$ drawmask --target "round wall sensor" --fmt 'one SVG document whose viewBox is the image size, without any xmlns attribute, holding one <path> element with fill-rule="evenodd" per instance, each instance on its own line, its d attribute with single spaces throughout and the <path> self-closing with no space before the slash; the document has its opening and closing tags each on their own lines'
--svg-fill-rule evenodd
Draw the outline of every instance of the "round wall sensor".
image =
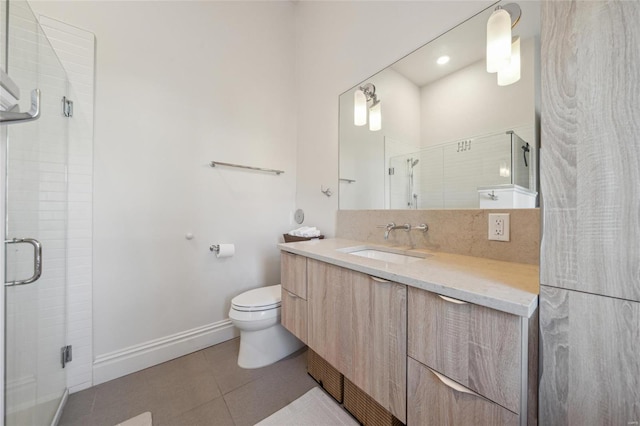
<svg viewBox="0 0 640 426">
<path fill-rule="evenodd" d="M 295 211 L 294 215 L 294 219 L 298 224 L 302 224 L 304 220 L 304 211 L 301 209 L 299 209 Z"/>
</svg>

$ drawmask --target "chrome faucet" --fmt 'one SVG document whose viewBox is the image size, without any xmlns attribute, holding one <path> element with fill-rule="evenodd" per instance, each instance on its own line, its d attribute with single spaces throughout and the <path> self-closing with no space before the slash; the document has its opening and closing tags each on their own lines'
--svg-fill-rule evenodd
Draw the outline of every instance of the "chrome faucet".
<svg viewBox="0 0 640 426">
<path fill-rule="evenodd" d="M 393 222 L 391 222 L 387 224 L 385 228 L 384 239 L 387 240 L 389 236 L 390 231 L 398 229 L 404 229 L 408 233 L 411 229 L 411 225 L 407 223 L 403 225 L 397 225 Z"/>
<path fill-rule="evenodd" d="M 426 233 L 429 229 L 428 225 L 423 223 L 417 226 L 414 226 L 412 229 L 421 231 Z"/>
</svg>

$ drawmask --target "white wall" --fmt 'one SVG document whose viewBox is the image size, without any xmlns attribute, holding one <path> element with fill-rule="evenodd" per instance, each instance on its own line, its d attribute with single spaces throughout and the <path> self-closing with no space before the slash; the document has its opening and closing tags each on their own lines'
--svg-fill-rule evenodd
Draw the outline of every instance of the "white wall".
<svg viewBox="0 0 640 426">
<path fill-rule="evenodd" d="M 328 198 L 320 193 L 320 185 L 338 187 L 338 95 L 469 17 L 490 5 L 491 1 L 361 2 L 336 2 L 306 1 L 297 3 L 296 35 L 297 91 L 300 106 L 298 114 L 298 168 L 296 206 L 305 210 L 307 224 L 320 227 L 326 235 L 334 235 L 338 196 Z"/>
<path fill-rule="evenodd" d="M 382 129 L 378 131 L 370 131 L 368 125 L 356 127 L 353 123 L 353 114 L 354 106 L 353 89 L 340 96 L 340 134 L 343 138 L 340 150 L 340 177 L 356 180 L 352 183 L 340 182 L 340 209 L 385 209 L 385 183 L 386 177 L 383 172 L 386 163 L 385 152 L 386 154 L 385 142 L 390 139 L 418 149 L 420 133 L 420 89 L 405 77 L 394 70 L 389 68 L 368 79 L 363 83 L 372 83 L 376 88 L 376 94 L 381 103 L 382 119 Z"/>
<path fill-rule="evenodd" d="M 289 2 L 45 2 L 32 4 L 36 12 L 94 32 L 97 39 L 96 113 L 94 151 L 93 299 L 94 323 L 95 384 L 187 351 L 191 334 L 197 337 L 195 345 L 203 346 L 231 336 L 227 316 L 231 298 L 246 289 L 279 282 L 279 255 L 276 245 L 284 231 L 291 228 L 290 215 L 294 207 L 296 168 L 296 116 L 294 90 L 294 4 Z M 285 170 L 283 176 L 208 166 L 210 159 Z M 236 243 L 236 256 L 218 260 L 208 251 L 211 243 Z M 196 236 L 192 241 L 184 238 L 189 231 Z"/>
<path fill-rule="evenodd" d="M 338 196 L 328 198 L 320 192 L 320 185 L 338 188 L 338 95 L 488 5 L 489 1 L 445 2 L 33 2 L 34 11 L 96 33 L 97 42 L 93 204 L 94 344 L 96 383 L 180 354 L 190 333 L 199 336 L 198 345 L 213 344 L 216 338 L 228 338 L 227 313 L 231 297 L 248 288 L 279 282 L 278 253 L 275 246 L 283 232 L 291 227 L 290 214 L 294 207 L 305 208 L 307 225 L 319 226 L 329 237 L 334 233 Z M 207 166 L 210 159 L 286 170 L 279 176 Z M 208 250 L 210 243 L 235 242 L 238 251 L 232 259 L 216 260 Z M 190 242 L 183 237 L 189 231 L 196 236 Z"/>
<path fill-rule="evenodd" d="M 506 86 L 498 86 L 496 74 L 487 73 L 485 60 L 481 60 L 443 78 L 422 87 L 421 124 L 421 146 L 427 147 L 461 139 L 465 139 L 503 131 L 516 126 L 529 125 L 532 129 L 535 123 L 534 40 L 530 38 L 521 42 L 521 79 L 516 83 Z"/>
</svg>

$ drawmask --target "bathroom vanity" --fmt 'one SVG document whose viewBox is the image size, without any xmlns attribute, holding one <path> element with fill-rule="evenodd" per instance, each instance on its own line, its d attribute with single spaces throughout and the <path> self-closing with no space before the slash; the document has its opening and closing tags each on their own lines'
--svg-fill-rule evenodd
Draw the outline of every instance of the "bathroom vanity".
<svg viewBox="0 0 640 426">
<path fill-rule="evenodd" d="M 537 372 L 538 332 L 537 328 L 538 266 L 422 250 L 408 250 L 341 239 L 281 244 L 282 276 L 282 324 L 346 377 L 404 423 L 411 425 L 434 424 L 537 424 Z"/>
</svg>

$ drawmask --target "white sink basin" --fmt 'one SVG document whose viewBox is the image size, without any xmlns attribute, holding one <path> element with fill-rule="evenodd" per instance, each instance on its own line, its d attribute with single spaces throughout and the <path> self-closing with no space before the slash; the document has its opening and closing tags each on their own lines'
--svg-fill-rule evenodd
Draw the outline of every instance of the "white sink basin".
<svg viewBox="0 0 640 426">
<path fill-rule="evenodd" d="M 352 247 L 338 250 L 352 255 L 384 261 L 389 263 L 402 264 L 408 264 L 422 260 L 430 255 L 423 253 L 406 253 L 408 252 L 401 253 L 390 251 L 382 250 L 378 248 L 356 247 Z"/>
</svg>

